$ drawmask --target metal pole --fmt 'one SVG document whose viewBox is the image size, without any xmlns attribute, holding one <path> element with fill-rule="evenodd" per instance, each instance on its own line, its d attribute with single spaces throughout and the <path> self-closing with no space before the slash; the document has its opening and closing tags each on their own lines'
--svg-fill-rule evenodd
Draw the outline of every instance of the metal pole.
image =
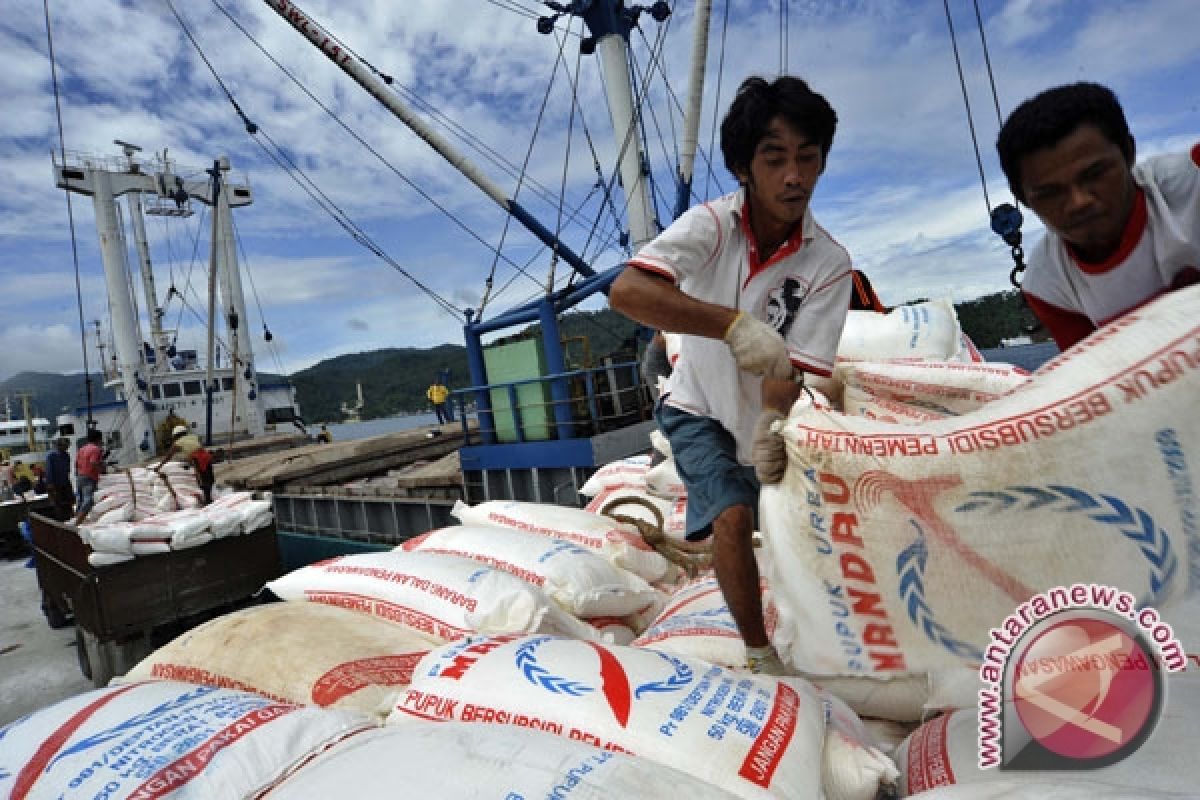
<svg viewBox="0 0 1200 800">
<path fill-rule="evenodd" d="M 688 93 L 682 137 L 676 201 L 674 216 L 679 217 L 690 205 L 691 184 L 693 179 L 695 154 L 698 146 L 698 134 L 701 114 L 712 0 L 696 0 L 695 22 Z"/>
<path fill-rule="evenodd" d="M 215 352 L 215 338 L 219 244 L 218 225 L 219 214 L 214 211 L 211 229 L 208 286 L 207 349 L 205 386 L 206 400 L 206 414 L 205 445 L 210 448 L 213 444 L 213 407 Z M 214 167 L 208 171 L 212 178 L 212 192 L 215 208 L 219 207 L 218 202 L 221 192 L 220 161 L 214 161 Z"/>
</svg>

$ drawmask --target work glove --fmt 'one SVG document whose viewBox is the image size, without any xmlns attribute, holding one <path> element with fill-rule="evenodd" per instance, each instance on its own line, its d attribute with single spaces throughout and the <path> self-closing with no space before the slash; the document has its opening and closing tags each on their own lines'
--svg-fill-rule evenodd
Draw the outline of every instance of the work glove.
<svg viewBox="0 0 1200 800">
<path fill-rule="evenodd" d="M 739 312 L 724 334 L 724 340 L 729 346 L 739 368 L 750 373 L 780 380 L 789 380 L 792 376 L 793 370 L 784 341 L 777 331 L 765 323 L 744 312 Z"/>
<path fill-rule="evenodd" d="M 757 421 L 754 432 L 751 455 L 756 475 L 761 484 L 768 485 L 779 483 L 783 478 L 787 464 L 786 446 L 782 435 L 772 429 L 773 424 L 786 418 L 780 411 L 768 409 L 762 412 Z"/>
</svg>

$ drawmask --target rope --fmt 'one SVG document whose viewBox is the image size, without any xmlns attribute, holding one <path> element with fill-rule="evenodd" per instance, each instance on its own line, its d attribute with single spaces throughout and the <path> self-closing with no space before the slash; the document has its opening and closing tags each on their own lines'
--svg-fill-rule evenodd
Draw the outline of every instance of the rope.
<svg viewBox="0 0 1200 800">
<path fill-rule="evenodd" d="M 631 525 L 637 529 L 645 542 L 670 562 L 682 568 L 690 578 L 695 578 L 699 570 L 712 566 L 712 552 L 696 552 L 685 550 L 666 535 L 663 530 L 664 520 L 661 511 L 646 498 L 635 496 L 627 496 L 613 499 L 604 505 L 599 513 L 609 517 L 620 523 Z M 652 523 L 632 516 L 613 514 L 614 509 L 622 505 L 636 505 L 650 510 L 656 520 Z"/>
<path fill-rule="evenodd" d="M 985 202 L 986 208 L 990 216 L 992 208 L 988 194 L 985 175 L 968 94 L 963 71 L 952 18 L 947 0 L 943 0 L 957 71 L 966 111 L 968 125 Z"/>
<path fill-rule="evenodd" d="M 64 190 L 67 204 L 73 263 L 82 356 L 83 361 L 87 416 L 86 426 L 90 430 L 96 425 L 92 415 L 93 404 L 92 383 L 90 375 L 86 338 L 87 331 L 83 311 L 80 268 L 71 194 L 70 190 Z M 66 162 L 65 139 L 62 119 L 60 91 L 53 45 L 52 28 L 49 9 L 49 0 L 43 0 L 49 59 L 53 83 L 60 156 L 61 163 L 65 167 Z"/>
</svg>

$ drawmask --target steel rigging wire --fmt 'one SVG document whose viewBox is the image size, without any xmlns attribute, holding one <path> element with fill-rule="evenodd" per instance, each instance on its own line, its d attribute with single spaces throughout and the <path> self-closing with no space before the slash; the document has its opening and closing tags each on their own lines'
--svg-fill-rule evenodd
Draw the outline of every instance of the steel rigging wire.
<svg viewBox="0 0 1200 800">
<path fill-rule="evenodd" d="M 325 201 L 318 204 L 350 233 L 353 238 L 404 276 L 438 304 L 441 309 L 457 320 L 460 320 L 460 311 L 454 306 L 400 265 L 373 242 L 368 235 L 351 220 L 348 215 L 327 197 L 274 141 L 269 135 L 247 117 L 209 60 L 188 26 L 171 1 L 163 0 L 172 12 L 187 37 L 242 120 L 248 133 L 254 138 L 257 133 L 269 141 L 274 149 L 275 154 L 255 138 L 260 147 L 282 168 L 284 160 L 292 167 L 284 170 L 316 201 L 316 195 L 305 186 L 306 181 Z M 304 177 L 304 183 L 296 178 L 296 172 Z M 339 213 L 334 214 L 331 209 Z"/>
<path fill-rule="evenodd" d="M 504 255 L 500 250 L 487 242 L 453 213 L 399 170 L 320 100 L 311 90 L 259 43 L 249 31 L 216 0 L 212 0 L 214 6 L 278 68 L 294 83 L 323 111 L 377 159 L 469 235 L 536 285 L 540 282 L 524 268 Z M 351 55 L 406 100 L 421 106 L 437 118 L 439 122 L 474 149 L 513 177 L 520 177 L 521 171 L 476 137 L 472 136 L 434 106 L 421 99 L 411 90 L 397 84 L 391 76 L 382 72 L 331 33 L 330 38 L 345 52 Z M 552 193 L 542 185 L 534 183 L 543 199 L 553 205 Z M 574 222 L 579 212 L 577 208 L 568 218 Z M 533 182 L 527 177 L 525 182 Z"/>
<path fill-rule="evenodd" d="M 992 230 L 1008 244 L 1014 264 L 1009 276 L 1010 282 L 1017 291 L 1021 289 L 1020 277 L 1025 268 L 1023 253 L 1021 229 L 1022 217 L 1014 198 L 1012 203 L 1004 203 L 993 208 L 988 193 L 985 174 L 979 147 L 954 26 L 948 0 L 943 0 L 944 8 L 966 113 L 967 121 L 985 202 Z M 1003 122 L 982 17 L 977 0 L 972 0 L 998 125 L 1002 128 Z"/>
<path fill-rule="evenodd" d="M 94 429 L 92 380 L 90 374 L 86 340 L 86 328 L 84 320 L 79 260 L 77 242 L 73 216 L 73 205 L 70 191 L 65 189 L 64 193 L 66 197 L 72 252 L 83 365 L 87 414 L 86 425 L 89 430 Z M 61 165 L 66 166 L 65 138 L 62 117 L 60 93 L 53 43 L 52 27 L 49 9 L 49 0 L 44 0 L 44 14 L 47 37 L 48 55 L 51 69 L 54 94 Z"/>
</svg>

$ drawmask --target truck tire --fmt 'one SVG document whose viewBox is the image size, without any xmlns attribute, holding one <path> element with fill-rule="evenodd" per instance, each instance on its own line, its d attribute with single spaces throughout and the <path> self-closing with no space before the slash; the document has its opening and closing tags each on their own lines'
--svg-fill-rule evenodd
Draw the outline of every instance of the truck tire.
<svg viewBox="0 0 1200 800">
<path fill-rule="evenodd" d="M 91 666 L 86 641 L 86 636 L 81 626 L 75 625 L 75 639 L 77 650 L 77 654 L 80 670 L 85 678 L 91 680 L 92 676 Z"/>
<path fill-rule="evenodd" d="M 71 618 L 56 605 L 47 593 L 43 591 L 41 608 L 50 628 L 55 629 L 61 629 L 67 627 L 71 624 Z"/>
</svg>

